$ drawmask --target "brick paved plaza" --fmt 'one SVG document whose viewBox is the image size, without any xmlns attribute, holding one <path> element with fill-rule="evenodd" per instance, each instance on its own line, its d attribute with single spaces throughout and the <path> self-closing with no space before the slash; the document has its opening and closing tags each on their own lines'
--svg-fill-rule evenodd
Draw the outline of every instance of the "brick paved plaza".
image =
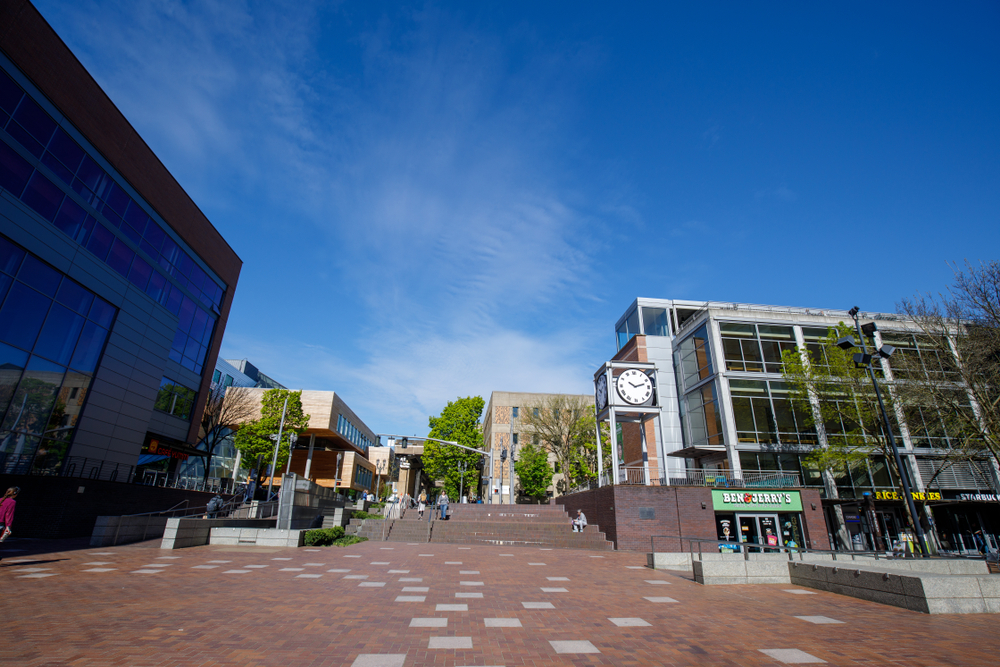
<svg viewBox="0 0 1000 667">
<path fill-rule="evenodd" d="M 158 541 L 138 545 L 34 553 L 40 544 L 22 541 L 6 543 L 0 568 L 3 595 L 0 664 L 41 665 L 351 665 L 371 667 L 407 665 L 773 665 L 822 663 L 837 665 L 995 665 L 1000 657 L 997 615 L 931 616 L 835 595 L 779 585 L 702 587 L 679 575 L 648 570 L 642 553 L 368 542 L 347 548 L 297 549 L 210 546 L 161 552 Z"/>
</svg>

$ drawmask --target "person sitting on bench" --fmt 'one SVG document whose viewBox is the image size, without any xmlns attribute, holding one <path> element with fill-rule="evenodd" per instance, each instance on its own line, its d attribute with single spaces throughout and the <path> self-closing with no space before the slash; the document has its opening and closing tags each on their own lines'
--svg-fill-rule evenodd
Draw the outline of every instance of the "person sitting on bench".
<svg viewBox="0 0 1000 667">
<path fill-rule="evenodd" d="M 582 532 L 587 524 L 587 520 L 585 515 L 582 510 L 578 509 L 577 517 L 572 520 L 573 532 Z"/>
</svg>

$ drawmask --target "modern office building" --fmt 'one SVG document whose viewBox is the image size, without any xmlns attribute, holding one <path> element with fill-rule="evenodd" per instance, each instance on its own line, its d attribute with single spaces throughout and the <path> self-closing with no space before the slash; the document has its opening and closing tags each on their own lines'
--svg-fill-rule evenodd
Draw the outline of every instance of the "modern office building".
<svg viewBox="0 0 1000 667">
<path fill-rule="evenodd" d="M 484 448 L 492 451 L 492 471 L 485 468 L 483 496 L 486 501 L 496 503 L 517 502 L 518 482 L 512 459 L 518 448 L 526 444 L 541 445 L 540 437 L 525 421 L 529 410 L 537 416 L 541 410 L 551 409 L 554 400 L 562 400 L 561 404 L 589 406 L 592 398 L 586 395 L 555 394 L 493 391 L 486 409 L 482 424 Z M 550 450 L 548 459 L 555 472 L 549 492 L 552 497 L 558 496 L 565 492 L 564 477 L 555 455 Z M 508 455 L 504 461 L 504 451 Z"/>
<path fill-rule="evenodd" d="M 0 472 L 12 474 L 84 474 L 100 479 L 133 480 L 141 453 L 181 459 L 198 455 L 199 423 L 242 264 L 237 255 L 31 3 L 24 0 L 0 1 Z"/>
<path fill-rule="evenodd" d="M 872 494 L 882 534 L 894 537 L 904 528 L 903 502 L 896 494 L 886 462 L 878 456 L 853 470 L 825 474 L 804 460 L 816 447 L 826 446 L 829 433 L 811 427 L 792 405 L 789 386 L 783 381 L 781 355 L 784 350 L 817 350 L 831 326 L 852 321 L 847 311 L 728 303 L 637 298 L 615 326 L 618 353 L 594 375 L 598 406 L 610 418 L 620 414 L 614 467 L 608 478 L 618 483 L 719 486 L 719 493 L 728 495 L 722 487 L 736 479 L 760 485 L 819 489 L 832 544 L 844 544 L 833 537 L 839 530 L 847 533 L 853 546 L 873 547 L 860 500 L 865 492 Z M 897 411 L 902 454 L 920 499 L 931 499 L 929 513 L 939 544 L 959 549 L 971 547 L 971 531 L 982 529 L 993 535 L 1000 531 L 995 469 L 992 462 L 945 462 L 941 456 L 949 447 L 947 431 L 926 411 L 920 424 Z M 731 531 L 760 535 L 783 520 L 776 509 L 743 504 L 722 497 L 715 505 L 720 540 L 723 535 L 723 519 Z M 906 352 L 926 356 L 916 326 L 890 313 L 861 313 L 862 318 L 878 322 L 875 343 L 889 343 Z M 621 394 L 643 385 L 647 376 L 656 390 L 650 399 Z M 631 385 L 617 380 L 631 364 L 639 375 Z M 891 359 L 880 360 L 887 384 L 894 382 Z"/>
</svg>

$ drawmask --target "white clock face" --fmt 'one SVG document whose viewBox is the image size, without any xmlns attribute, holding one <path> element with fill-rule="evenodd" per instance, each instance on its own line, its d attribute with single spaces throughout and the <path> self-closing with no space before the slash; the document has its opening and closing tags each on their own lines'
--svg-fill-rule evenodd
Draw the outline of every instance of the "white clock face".
<svg viewBox="0 0 1000 667">
<path fill-rule="evenodd" d="M 608 402 L 607 377 L 604 373 L 598 379 L 596 383 L 596 404 L 599 411 L 604 409 Z"/>
<path fill-rule="evenodd" d="M 638 405 L 644 403 L 651 397 L 653 389 L 652 382 L 646 374 L 638 370 L 630 369 L 619 375 L 616 381 L 616 388 L 618 393 L 625 402 L 634 405 Z"/>
</svg>

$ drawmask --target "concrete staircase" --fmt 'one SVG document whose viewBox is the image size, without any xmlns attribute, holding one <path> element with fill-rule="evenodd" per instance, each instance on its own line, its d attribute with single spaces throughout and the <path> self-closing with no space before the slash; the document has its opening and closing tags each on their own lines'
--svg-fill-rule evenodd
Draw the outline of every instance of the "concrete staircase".
<svg viewBox="0 0 1000 667">
<path fill-rule="evenodd" d="M 414 509 L 406 509 L 401 519 L 389 520 L 386 530 L 386 541 L 405 542 L 467 544 L 489 544 L 509 546 L 530 546 L 550 548 L 571 548 L 601 550 L 613 550 L 613 545 L 595 525 L 590 525 L 581 533 L 573 533 L 569 516 L 561 505 L 465 505 L 450 505 L 447 520 L 441 520 L 438 512 L 434 513 L 429 523 L 427 512 L 421 520 Z M 383 539 L 383 520 L 352 520 L 346 532 L 378 541 Z"/>
</svg>

